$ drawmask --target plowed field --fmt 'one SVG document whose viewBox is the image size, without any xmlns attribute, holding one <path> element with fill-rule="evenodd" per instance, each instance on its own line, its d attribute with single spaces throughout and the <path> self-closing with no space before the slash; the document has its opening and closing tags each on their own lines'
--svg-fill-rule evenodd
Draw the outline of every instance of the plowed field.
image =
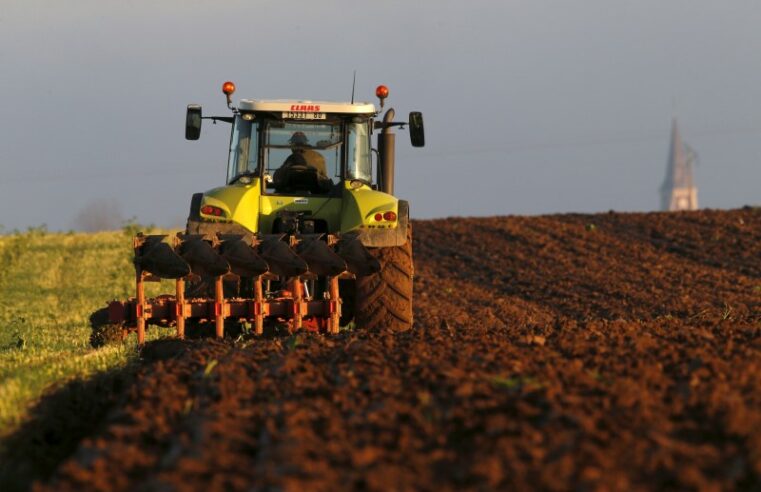
<svg viewBox="0 0 761 492">
<path fill-rule="evenodd" d="M 288 337 L 238 342 L 156 341 L 144 348 L 141 366 L 108 395 L 97 397 L 109 406 L 95 419 L 74 453 L 61 463 L 50 480 L 36 485 L 37 490 L 380 490 L 545 489 L 550 490 L 761 489 L 761 211 L 749 208 L 728 212 L 705 211 L 679 214 L 611 214 L 433 220 L 415 222 L 415 330 L 403 334 L 369 333 L 358 328 L 333 337 L 298 333 Z"/>
</svg>

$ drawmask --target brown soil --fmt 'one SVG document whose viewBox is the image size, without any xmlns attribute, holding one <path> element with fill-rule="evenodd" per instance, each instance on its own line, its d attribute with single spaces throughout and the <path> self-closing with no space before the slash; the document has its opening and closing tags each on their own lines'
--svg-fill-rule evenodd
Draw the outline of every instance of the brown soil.
<svg viewBox="0 0 761 492">
<path fill-rule="evenodd" d="M 746 209 L 728 212 L 705 211 L 679 214 L 621 214 L 451 219 L 415 222 L 415 329 L 401 334 L 356 330 L 331 337 L 309 334 L 232 343 L 210 341 L 158 342 L 145 348 L 144 363 L 115 406 L 46 483 L 37 483 L 37 490 L 433 490 L 496 489 L 599 490 L 682 489 L 761 489 L 761 211 Z"/>
</svg>

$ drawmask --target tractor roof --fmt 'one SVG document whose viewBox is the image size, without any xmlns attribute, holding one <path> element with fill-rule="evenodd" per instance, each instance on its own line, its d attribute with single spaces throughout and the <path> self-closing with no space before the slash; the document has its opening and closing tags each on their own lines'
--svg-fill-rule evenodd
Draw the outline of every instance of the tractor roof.
<svg viewBox="0 0 761 492">
<path fill-rule="evenodd" d="M 287 100 L 261 100 L 241 99 L 239 109 L 243 111 L 294 112 L 331 113 L 372 115 L 378 113 L 373 103 L 362 102 L 355 103 L 343 102 L 313 101 Z"/>
</svg>

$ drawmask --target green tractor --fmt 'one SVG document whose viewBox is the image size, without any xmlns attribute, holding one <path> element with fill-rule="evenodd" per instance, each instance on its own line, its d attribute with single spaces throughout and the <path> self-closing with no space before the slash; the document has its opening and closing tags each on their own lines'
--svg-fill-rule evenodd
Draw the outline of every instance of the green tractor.
<svg viewBox="0 0 761 492">
<path fill-rule="evenodd" d="M 192 196 L 185 233 L 174 235 L 138 235 L 134 239 L 137 297 L 124 301 L 114 301 L 91 316 L 95 345 L 112 336 L 124 337 L 129 331 L 137 331 L 138 343 L 143 344 L 147 324 L 176 328 L 178 337 L 184 337 L 187 328 L 197 332 L 213 326 L 217 337 L 236 333 L 249 324 L 253 333 L 262 334 L 268 326 L 294 330 L 305 329 L 334 333 L 351 323 L 363 329 L 401 331 L 412 328 L 413 260 L 409 203 L 394 196 L 395 127 L 408 127 L 412 146 L 424 146 L 423 114 L 411 111 L 408 121 L 395 122 L 393 108 L 381 115 L 373 103 L 243 99 L 233 106 L 234 83 L 226 82 L 223 86 L 231 116 L 203 116 L 200 105 L 187 106 L 186 139 L 198 140 L 203 119 L 232 125 L 226 184 Z M 143 282 L 174 278 L 176 293 L 146 299 Z M 389 89 L 380 85 L 376 90 L 381 112 Z M 373 133 L 377 134 L 377 147 L 372 146 Z"/>
</svg>

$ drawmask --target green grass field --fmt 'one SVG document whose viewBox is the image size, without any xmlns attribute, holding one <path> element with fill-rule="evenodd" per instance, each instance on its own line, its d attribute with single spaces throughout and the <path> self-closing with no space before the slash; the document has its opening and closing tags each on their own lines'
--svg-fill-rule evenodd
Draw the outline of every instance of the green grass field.
<svg viewBox="0 0 761 492">
<path fill-rule="evenodd" d="M 89 346 L 90 329 L 88 319 L 91 312 L 105 305 L 107 300 L 132 296 L 134 288 L 131 241 L 132 229 L 91 234 L 73 233 L 49 233 L 36 228 L 27 232 L 0 236 L 0 440 L 14 431 L 23 422 L 28 411 L 44 394 L 75 378 L 84 377 L 126 365 L 136 355 L 134 335 L 126 343 L 95 350 Z M 162 287 L 152 284 L 149 294 Z"/>
</svg>

